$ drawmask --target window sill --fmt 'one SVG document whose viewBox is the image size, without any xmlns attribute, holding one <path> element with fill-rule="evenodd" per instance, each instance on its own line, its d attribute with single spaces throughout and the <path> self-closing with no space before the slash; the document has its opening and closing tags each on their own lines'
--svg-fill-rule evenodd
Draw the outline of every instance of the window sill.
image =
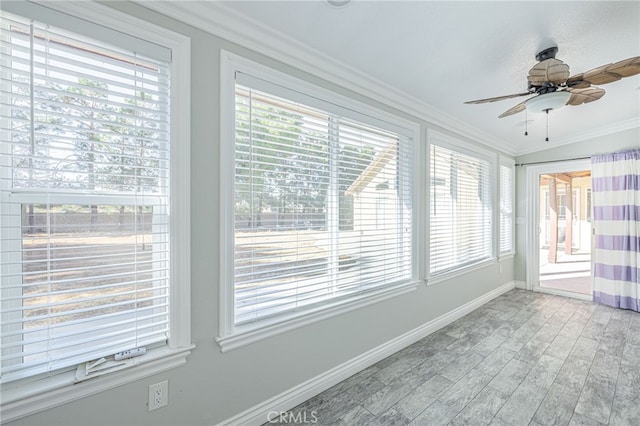
<svg viewBox="0 0 640 426">
<path fill-rule="evenodd" d="M 512 259 L 515 257 L 516 253 L 515 251 L 511 251 L 513 252 L 508 252 L 500 254 L 498 260 L 501 261 Z"/>
<path fill-rule="evenodd" d="M 151 351 L 146 355 L 138 358 L 138 362 L 131 367 L 75 384 L 75 369 L 48 378 L 19 385 L 12 387 L 13 383 L 2 384 L 2 403 L 1 407 L 3 422 L 8 422 L 91 395 L 117 387 L 159 373 L 184 365 L 189 354 L 195 345 L 177 349 L 161 348 Z"/>
<path fill-rule="evenodd" d="M 467 265 L 462 268 L 447 272 L 440 275 L 432 276 L 427 279 L 427 286 L 437 284 L 441 282 L 446 281 L 459 276 L 464 275 L 477 270 L 482 269 L 493 264 L 497 263 L 497 258 L 492 258 L 490 259 L 484 260 L 473 264 Z"/>
<path fill-rule="evenodd" d="M 258 324 L 252 324 L 238 327 L 230 334 L 216 338 L 222 352 L 227 352 L 282 333 L 338 315 L 416 290 L 420 286 L 420 281 L 412 281 L 396 286 L 391 289 L 383 289 L 346 300 L 336 302 L 330 305 L 324 305 L 312 310 L 299 313 L 295 316 L 290 316 L 275 319 L 270 322 L 263 321 Z"/>
</svg>

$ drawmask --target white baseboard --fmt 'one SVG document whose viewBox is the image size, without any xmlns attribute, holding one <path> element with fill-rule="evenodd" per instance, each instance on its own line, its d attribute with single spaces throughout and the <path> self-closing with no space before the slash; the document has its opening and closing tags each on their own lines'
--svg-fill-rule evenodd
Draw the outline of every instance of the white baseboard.
<svg viewBox="0 0 640 426">
<path fill-rule="evenodd" d="M 266 422 L 270 412 L 273 419 L 278 413 L 283 412 L 292 408 L 396 352 L 416 342 L 451 323 L 504 293 L 516 287 L 519 282 L 511 281 L 451 311 L 352 359 L 332 369 L 240 413 L 218 424 L 221 425 L 261 425 Z"/>
<path fill-rule="evenodd" d="M 515 288 L 522 289 L 526 289 L 526 282 L 524 281 L 513 281 Z"/>
</svg>

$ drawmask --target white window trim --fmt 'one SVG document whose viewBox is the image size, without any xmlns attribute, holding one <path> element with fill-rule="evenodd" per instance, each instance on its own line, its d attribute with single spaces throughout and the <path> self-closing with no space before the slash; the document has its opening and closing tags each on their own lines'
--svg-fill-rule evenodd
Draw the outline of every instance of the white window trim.
<svg viewBox="0 0 640 426">
<path fill-rule="evenodd" d="M 497 242 L 498 256 L 499 260 L 506 260 L 514 257 L 516 253 L 515 244 L 515 234 L 516 230 L 515 223 L 516 214 L 515 209 L 515 197 L 516 177 L 515 160 L 501 155 L 499 158 L 499 166 L 505 166 L 510 168 L 512 173 L 512 180 L 513 184 L 511 189 L 512 211 L 511 242 L 509 251 L 500 251 L 500 213 L 498 208 L 498 235 Z M 497 193 L 501 195 L 502 192 L 500 174 L 498 171 L 498 184 L 500 187 Z M 497 206 L 501 205 L 501 200 L 498 200 Z"/>
<path fill-rule="evenodd" d="M 131 363 L 131 367 L 75 384 L 75 369 L 36 381 L 20 381 L 2 386 L 2 421 L 7 422 L 97 393 L 117 387 L 185 364 L 187 357 L 195 346 L 191 342 L 190 275 L 190 168 L 190 38 L 94 2 L 52 2 L 42 1 L 43 6 L 128 34 L 148 40 L 171 49 L 172 53 L 171 70 L 172 79 L 171 92 L 171 159 L 172 163 L 170 236 L 171 265 L 170 308 L 170 324 L 171 336 L 168 347 L 151 350 Z"/>
<path fill-rule="evenodd" d="M 508 260 L 514 258 L 516 254 L 516 252 L 517 251 L 513 250 L 509 252 L 505 252 L 501 254 L 500 253 L 498 260 L 501 261 Z"/>
<path fill-rule="evenodd" d="M 497 154 L 461 140 L 431 128 L 427 128 L 426 133 L 427 147 L 424 156 L 425 160 L 426 186 L 425 207 L 426 239 L 424 252 L 425 280 L 428 286 L 437 284 L 498 263 L 497 251 L 499 243 L 496 239 L 497 234 L 496 219 L 496 203 L 498 192 L 498 185 L 496 173 L 498 160 Z M 431 174 L 431 145 L 439 146 L 489 161 L 489 177 L 491 192 L 492 217 L 493 223 L 491 229 L 491 253 L 489 258 L 480 260 L 443 273 L 439 273 L 432 276 L 430 272 L 430 199 L 429 195 L 431 186 L 430 178 Z"/>
<path fill-rule="evenodd" d="M 234 326 L 233 302 L 234 298 L 234 252 L 233 239 L 234 219 L 233 203 L 220 202 L 220 319 L 218 335 L 216 339 L 223 353 L 272 336 L 415 290 L 420 284 L 419 274 L 421 270 L 418 239 L 421 226 L 419 219 L 419 181 L 417 174 L 412 181 L 414 216 L 412 257 L 413 261 L 412 273 L 413 279 L 408 282 L 389 288 L 379 290 L 327 304 L 307 311 L 282 315 L 270 320 L 264 320 L 240 326 Z M 320 87 L 227 51 L 221 50 L 221 84 L 220 88 L 221 134 L 220 194 L 221 200 L 233 200 L 233 192 L 235 165 L 235 72 L 244 72 L 249 74 L 351 110 L 374 120 L 381 120 L 412 139 L 414 173 L 418 173 L 420 165 L 419 145 L 420 137 L 420 126 L 414 122 L 397 117 L 350 98 Z"/>
<path fill-rule="evenodd" d="M 489 259 L 481 260 L 481 261 L 466 265 L 463 267 L 443 273 L 428 277 L 426 281 L 427 281 L 427 285 L 433 285 L 450 280 L 457 277 L 463 276 L 475 271 L 480 270 L 497 263 L 497 258 L 491 258 Z"/>
</svg>

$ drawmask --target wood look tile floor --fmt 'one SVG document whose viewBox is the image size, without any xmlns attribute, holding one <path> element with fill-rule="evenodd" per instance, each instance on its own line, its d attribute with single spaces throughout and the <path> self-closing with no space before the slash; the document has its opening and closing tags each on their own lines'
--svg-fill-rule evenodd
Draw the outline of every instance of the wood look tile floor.
<svg viewBox="0 0 640 426">
<path fill-rule="evenodd" d="M 289 419 L 304 424 L 317 419 L 315 424 L 325 426 L 383 425 L 513 425 L 640 425 L 640 314 L 584 301 L 515 289 L 495 299 L 446 327 L 351 377 L 291 410 Z"/>
</svg>

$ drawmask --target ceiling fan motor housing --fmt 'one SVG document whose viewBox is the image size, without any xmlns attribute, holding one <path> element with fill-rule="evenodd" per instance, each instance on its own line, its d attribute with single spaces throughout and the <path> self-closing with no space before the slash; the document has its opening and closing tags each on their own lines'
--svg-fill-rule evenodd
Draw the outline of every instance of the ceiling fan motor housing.
<svg viewBox="0 0 640 426">
<path fill-rule="evenodd" d="M 535 59 L 540 62 L 551 58 L 555 58 L 556 55 L 558 51 L 558 47 L 554 46 L 543 50 L 536 54 Z"/>
<path fill-rule="evenodd" d="M 557 91 L 559 87 L 555 84 L 554 83 L 546 82 L 542 85 L 535 85 L 529 82 L 528 88 L 529 92 L 533 93 L 542 94 L 551 93 Z"/>
</svg>

